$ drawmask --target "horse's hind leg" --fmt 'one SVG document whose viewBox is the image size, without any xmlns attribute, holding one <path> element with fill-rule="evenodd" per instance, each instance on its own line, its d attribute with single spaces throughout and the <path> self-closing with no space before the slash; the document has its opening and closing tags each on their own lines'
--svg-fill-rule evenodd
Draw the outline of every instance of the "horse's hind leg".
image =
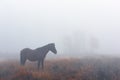
<svg viewBox="0 0 120 80">
<path fill-rule="evenodd" d="M 26 59 L 23 59 L 23 65 L 25 65 Z"/>
<path fill-rule="evenodd" d="M 21 65 L 24 65 L 26 61 L 26 58 L 25 57 L 21 55 Z"/>
</svg>

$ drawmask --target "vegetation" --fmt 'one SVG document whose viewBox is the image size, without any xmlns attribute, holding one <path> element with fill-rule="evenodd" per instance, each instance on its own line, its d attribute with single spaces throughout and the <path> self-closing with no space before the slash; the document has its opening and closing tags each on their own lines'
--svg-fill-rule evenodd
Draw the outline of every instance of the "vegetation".
<svg viewBox="0 0 120 80">
<path fill-rule="evenodd" d="M 49 60 L 45 62 L 45 69 L 43 70 L 38 71 L 37 68 L 36 63 L 33 63 L 27 62 L 28 63 L 24 66 L 20 66 L 18 62 L 17 61 L 1 62 L 0 65 L 0 80 L 120 80 L 120 59 L 118 58 L 83 58 L 81 59 L 65 59 L 53 60 Z"/>
</svg>

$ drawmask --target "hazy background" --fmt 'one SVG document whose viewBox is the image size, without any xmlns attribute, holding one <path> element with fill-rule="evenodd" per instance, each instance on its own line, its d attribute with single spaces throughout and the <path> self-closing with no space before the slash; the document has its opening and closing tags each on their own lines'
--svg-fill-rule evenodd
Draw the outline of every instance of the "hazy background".
<svg viewBox="0 0 120 80">
<path fill-rule="evenodd" d="M 19 53 L 21 49 L 28 47 L 34 49 L 45 45 L 49 43 L 54 42 L 58 51 L 58 56 L 66 55 L 67 56 L 73 57 L 73 55 L 78 57 L 86 54 L 89 55 L 103 54 L 106 55 L 114 55 L 118 56 L 120 53 L 120 1 L 118 0 L 1 0 L 0 3 L 0 59 L 7 58 L 18 58 L 20 53 Z M 56 55 L 52 54 L 48 55 L 56 57 Z"/>
</svg>

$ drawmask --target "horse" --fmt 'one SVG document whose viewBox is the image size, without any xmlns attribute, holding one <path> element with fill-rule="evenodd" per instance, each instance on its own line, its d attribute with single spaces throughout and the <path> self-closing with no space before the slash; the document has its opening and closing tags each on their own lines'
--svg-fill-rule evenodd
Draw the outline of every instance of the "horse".
<svg viewBox="0 0 120 80">
<path fill-rule="evenodd" d="M 49 43 L 51 44 L 48 44 L 42 47 L 34 49 L 26 48 L 25 48 L 20 51 L 20 61 L 21 65 L 23 65 L 24 67 L 26 60 L 33 61 L 38 61 L 38 71 L 41 64 L 43 70 L 44 68 L 44 61 L 46 56 L 49 51 L 54 52 L 52 53 L 57 54 L 57 49 L 56 51 L 55 44 L 53 43 Z"/>
</svg>

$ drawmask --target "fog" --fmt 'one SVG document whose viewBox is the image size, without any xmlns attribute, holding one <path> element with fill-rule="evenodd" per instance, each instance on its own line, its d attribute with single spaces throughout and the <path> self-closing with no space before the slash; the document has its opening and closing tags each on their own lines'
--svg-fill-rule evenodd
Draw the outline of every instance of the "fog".
<svg viewBox="0 0 120 80">
<path fill-rule="evenodd" d="M 43 46 L 49 43 L 55 43 L 58 51 L 58 56 L 66 55 L 67 56 L 80 56 L 85 54 L 90 55 L 100 54 L 105 55 L 114 55 L 118 56 L 120 52 L 120 22 L 120 4 L 119 6 L 120 2 L 119 0 L 99 0 L 101 1 L 95 0 L 1 0 L 0 3 L 0 58 L 7 58 L 11 57 L 15 58 L 19 57 L 20 51 L 21 50 L 27 47 L 33 49 Z M 53 53 L 48 55 L 53 56 Z"/>
</svg>

